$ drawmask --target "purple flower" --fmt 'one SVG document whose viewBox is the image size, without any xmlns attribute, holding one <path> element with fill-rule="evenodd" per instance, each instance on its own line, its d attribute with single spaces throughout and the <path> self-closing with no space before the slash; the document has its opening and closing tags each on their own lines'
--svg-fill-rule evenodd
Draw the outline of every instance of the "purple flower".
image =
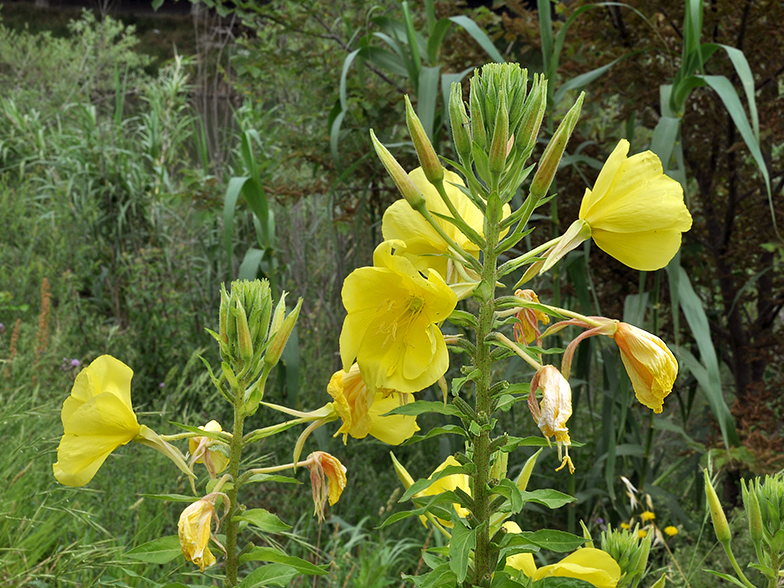
<svg viewBox="0 0 784 588">
<path fill-rule="evenodd" d="M 159 386 L 161 389 L 165 387 L 165 382 L 160 382 Z"/>
<path fill-rule="evenodd" d="M 81 364 L 80 360 L 78 359 L 73 359 L 69 361 L 72 368 L 78 368 Z"/>
<path fill-rule="evenodd" d="M 0 323 L 0 334 L 4 333 L 5 331 L 5 327 L 3 323 Z"/>
</svg>

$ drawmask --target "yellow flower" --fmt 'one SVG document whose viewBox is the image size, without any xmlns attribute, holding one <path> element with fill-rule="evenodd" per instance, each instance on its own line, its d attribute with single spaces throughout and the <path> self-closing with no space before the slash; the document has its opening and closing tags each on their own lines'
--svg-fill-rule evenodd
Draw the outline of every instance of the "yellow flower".
<svg viewBox="0 0 784 588">
<path fill-rule="evenodd" d="M 656 516 L 653 512 L 649 511 L 645 511 L 640 514 L 640 517 L 643 522 L 647 522 L 653 520 L 655 520 Z"/>
<path fill-rule="evenodd" d="M 216 558 L 211 552 L 208 546 L 211 530 L 212 519 L 215 514 L 214 504 L 209 499 L 201 499 L 191 504 L 181 513 L 178 524 L 178 534 L 182 551 L 186 559 L 199 566 L 202 572 L 216 562 Z"/>
<path fill-rule="evenodd" d="M 620 526 L 621 526 L 621 528 L 625 530 L 629 530 L 630 528 L 630 524 L 625 522 L 622 522 Z"/>
<path fill-rule="evenodd" d="M 647 531 L 645 530 L 639 530 L 637 533 L 638 537 L 641 539 L 645 538 L 647 535 Z"/>
<path fill-rule="evenodd" d="M 617 562 L 607 553 L 601 550 L 593 548 L 583 548 L 567 556 L 557 563 L 537 568 L 532 553 L 521 553 L 507 557 L 506 564 L 511 567 L 521 571 L 532 580 L 537 581 L 547 577 L 554 577 L 573 578 L 583 580 L 598 588 L 616 588 L 621 576 L 621 569 Z M 520 533 L 520 528 L 516 523 L 509 521 L 503 524 L 507 530 L 514 533 Z"/>
<path fill-rule="evenodd" d="M 432 496 L 459 488 L 468 494 L 471 494 L 468 475 L 464 474 L 452 474 L 436 480 L 419 494 L 421 496 Z M 449 466 L 459 466 L 460 464 L 451 454 L 430 476 L 431 479 L 437 473 Z M 468 510 L 455 502 L 454 507 L 458 515 L 464 518 L 470 514 Z M 451 522 L 439 519 L 442 524 L 451 527 Z"/>
<path fill-rule="evenodd" d="M 428 278 L 423 277 L 408 259 L 399 254 L 407 247 L 402 241 L 385 241 L 376 248 L 374 255 L 374 267 L 358 268 L 346 278 L 341 292 L 347 314 L 340 337 L 340 348 L 344 371 L 349 371 L 355 357 L 367 388 L 374 392 L 378 388 L 389 388 L 405 393 L 420 391 L 438 380 L 448 369 L 448 351 L 438 324 L 448 317 L 456 306 L 457 297 L 436 271 L 430 270 Z"/>
<path fill-rule="evenodd" d="M 683 201 L 683 192 L 679 183 L 663 174 L 660 160 L 654 153 L 647 151 L 628 158 L 629 141 L 621 140 L 605 163 L 592 190 L 586 189 L 578 217 L 590 226 L 592 238 L 601 249 L 633 269 L 648 271 L 659 269 L 667 265 L 677 252 L 681 244 L 681 234 L 691 228 L 692 218 Z"/>
<path fill-rule="evenodd" d="M 304 465 L 310 469 L 313 497 L 315 507 L 314 514 L 318 516 L 320 521 L 324 521 L 324 513 L 325 505 L 328 499 L 330 505 L 334 505 L 339 499 L 346 485 L 346 469 L 337 458 L 325 452 L 317 451 L 309 455 Z"/>
<path fill-rule="evenodd" d="M 445 255 L 452 253 L 448 244 L 422 215 L 413 209 L 404 198 L 395 202 L 385 211 L 382 222 L 382 233 L 385 240 L 400 239 L 406 243 L 406 251 L 402 254 L 409 258 L 419 271 L 426 273 L 428 268 L 435 269 L 448 284 L 457 285 L 466 281 L 466 275 L 460 275 L 460 268 Z M 427 179 L 421 166 L 408 174 L 421 192 L 426 202 L 426 206 L 444 233 L 466 252 L 478 258 L 479 254 L 479 247 L 468 239 L 456 226 L 436 215 L 451 216 L 450 212 L 437 190 Z M 460 216 L 478 235 L 483 236 L 484 215 L 461 190 L 465 185 L 460 176 L 453 172 L 444 169 L 444 190 Z M 503 208 L 502 217 L 510 215 L 511 209 L 507 203 Z M 469 295 L 475 285 L 461 289 L 461 294 Z M 502 233 L 502 237 L 506 234 L 507 230 Z"/>
<path fill-rule="evenodd" d="M 53 465 L 54 475 L 60 483 L 69 486 L 83 486 L 89 482 L 111 452 L 121 445 L 133 440 L 140 434 L 141 428 L 133 411 L 130 395 L 130 387 L 133 371 L 123 363 L 107 354 L 99 357 L 77 375 L 70 397 L 64 401 L 61 416 L 64 432 L 58 448 L 58 461 Z"/>
<path fill-rule="evenodd" d="M 531 383 L 528 404 L 535 421 L 545 437 L 550 441 L 550 437 L 555 437 L 558 448 L 559 458 L 562 462 L 558 470 L 568 464 L 570 473 L 574 473 L 574 467 L 568 454 L 568 447 L 571 443 L 566 423 L 572 414 L 571 391 L 569 384 L 557 368 L 551 365 L 545 365 L 537 371 Z M 542 390 L 542 403 L 537 404 L 535 392 L 540 386 Z M 566 446 L 566 454 L 562 457 L 562 446 Z"/>
<path fill-rule="evenodd" d="M 678 374 L 678 365 L 674 356 L 661 339 L 641 329 L 625 323 L 619 323 L 613 336 L 620 350 L 621 358 L 632 383 L 637 399 L 644 405 L 651 409 L 656 413 L 661 413 L 664 399 L 671 391 Z"/>
<path fill-rule="evenodd" d="M 382 416 L 398 406 L 407 403 L 411 395 L 384 388 L 377 389 L 374 396 L 370 394 L 360 372 L 358 364 L 354 363 L 348 372 L 341 370 L 334 373 L 326 389 L 335 401 L 334 405 L 344 423 L 335 435 L 342 434 L 345 444 L 348 434 L 360 440 L 369 434 L 387 444 L 398 445 L 413 435 L 419 429 L 415 416 L 398 415 Z"/>
<path fill-rule="evenodd" d="M 680 532 L 679 531 L 676 526 L 668 526 L 664 528 L 664 533 L 671 537 L 676 535 Z"/>
<path fill-rule="evenodd" d="M 229 458 L 215 447 L 221 445 L 225 447 L 225 444 L 208 437 L 193 437 L 189 439 L 189 451 L 191 455 L 191 464 L 196 463 L 203 463 L 213 479 L 216 473 L 220 473 L 225 470 L 229 462 Z M 198 427 L 209 432 L 221 432 L 222 429 L 218 421 L 212 420 L 203 427 Z"/>
</svg>

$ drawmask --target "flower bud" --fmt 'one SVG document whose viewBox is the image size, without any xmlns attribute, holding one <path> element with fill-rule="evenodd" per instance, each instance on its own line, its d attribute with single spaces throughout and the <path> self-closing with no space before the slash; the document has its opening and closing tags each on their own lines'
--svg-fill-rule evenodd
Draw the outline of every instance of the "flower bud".
<svg viewBox="0 0 784 588">
<path fill-rule="evenodd" d="M 379 158 L 401 193 L 411 207 L 416 210 L 425 205 L 425 199 L 421 192 L 407 173 L 387 149 L 380 143 L 371 128 L 370 132 L 372 143 Z"/>
<path fill-rule="evenodd" d="M 231 366 L 236 374 L 252 373 L 251 364 L 265 346 L 267 335 L 267 328 L 272 305 L 271 293 L 267 280 L 238 280 L 231 283 L 230 293 L 222 286 L 219 317 L 220 321 L 220 333 L 218 337 L 221 347 L 221 355 L 224 361 Z"/>
<path fill-rule="evenodd" d="M 236 323 L 237 333 L 237 342 L 239 351 L 239 355 L 242 360 L 246 362 L 253 358 L 253 344 L 245 311 L 242 305 L 237 302 L 235 307 L 232 309 Z"/>
<path fill-rule="evenodd" d="M 407 95 L 405 96 L 406 109 L 406 115 L 407 125 L 422 168 L 428 181 L 435 185 L 444 181 L 444 170 L 436 153 L 422 125 L 420 120 L 416 114 Z"/>
<path fill-rule="evenodd" d="M 460 84 L 454 82 L 452 85 L 449 105 L 449 109 L 453 140 L 455 149 L 464 165 L 468 165 L 471 160 L 471 138 L 469 134 L 469 121 L 462 98 L 462 90 Z"/>
<path fill-rule="evenodd" d="M 481 149 L 485 149 L 487 143 L 487 139 L 482 106 L 480 95 L 480 79 L 477 73 L 470 79 L 470 112 L 471 134 L 474 143 Z"/>
<path fill-rule="evenodd" d="M 539 167 L 531 184 L 530 192 L 533 197 L 539 199 L 545 196 L 553 180 L 568 141 L 575 126 L 579 119 L 582 103 L 585 95 L 584 91 L 564 118 L 548 144 L 540 161 Z"/>
<path fill-rule="evenodd" d="M 489 153 L 489 168 L 492 174 L 501 174 L 504 170 L 506 163 L 508 142 L 509 138 L 509 119 L 505 101 L 505 93 L 500 93 L 500 102 L 496 114 L 493 137 Z"/>
<path fill-rule="evenodd" d="M 537 77 L 535 73 L 534 81 L 525 106 L 520 123 L 520 127 L 516 134 L 519 138 L 520 147 L 524 149 L 532 148 L 536 141 L 542 121 L 546 112 L 547 100 L 547 81 L 542 74 Z"/>
<path fill-rule="evenodd" d="M 302 298 L 300 298 L 296 306 L 285 319 L 279 329 L 272 335 L 272 339 L 264 357 L 264 364 L 268 367 L 272 367 L 277 364 L 287 343 L 296 323 L 302 304 Z"/>
<path fill-rule="evenodd" d="M 724 512 L 718 497 L 711 483 L 707 470 L 704 471 L 705 479 L 705 492 L 715 533 L 718 540 L 724 546 L 729 545 L 731 538 L 731 532 Z"/>
<path fill-rule="evenodd" d="M 745 480 L 741 479 L 742 491 L 745 509 L 749 519 L 749 523 L 750 537 L 754 545 L 758 550 L 763 536 L 763 525 L 759 501 L 756 493 L 754 490 L 754 481 L 750 482 L 747 489 Z"/>
</svg>

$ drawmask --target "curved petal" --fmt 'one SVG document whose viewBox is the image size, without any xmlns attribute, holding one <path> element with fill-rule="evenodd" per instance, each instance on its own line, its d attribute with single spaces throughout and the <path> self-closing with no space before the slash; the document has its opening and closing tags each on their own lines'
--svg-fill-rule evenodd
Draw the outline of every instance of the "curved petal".
<svg viewBox="0 0 784 588">
<path fill-rule="evenodd" d="M 382 392 L 377 392 L 376 397 L 368 412 L 371 422 L 369 434 L 379 440 L 390 445 L 398 445 L 413 436 L 415 432 L 421 430 L 416 422 L 416 416 L 398 415 L 381 416 L 401 405 L 400 395 L 395 393 L 385 397 Z"/>
<path fill-rule="evenodd" d="M 603 166 L 592 190 L 586 192 L 581 205 L 579 218 L 586 220 L 586 215 L 590 215 L 594 207 L 601 205 L 602 200 L 610 189 L 615 179 L 616 174 L 626 158 L 630 145 L 627 140 L 621 139 Z"/>
<path fill-rule="evenodd" d="M 133 372 L 126 364 L 109 355 L 101 355 L 79 373 L 76 378 L 70 396 L 65 400 L 61 415 L 63 425 L 78 408 L 96 396 L 106 392 L 113 394 L 130 410 L 132 410 L 130 394 L 130 389 Z"/>
<path fill-rule="evenodd" d="M 681 246 L 681 231 L 649 231 L 630 234 L 608 232 L 597 229 L 593 230 L 592 237 L 599 248 L 629 267 L 641 271 L 653 271 L 665 267 L 675 255 Z"/>
</svg>

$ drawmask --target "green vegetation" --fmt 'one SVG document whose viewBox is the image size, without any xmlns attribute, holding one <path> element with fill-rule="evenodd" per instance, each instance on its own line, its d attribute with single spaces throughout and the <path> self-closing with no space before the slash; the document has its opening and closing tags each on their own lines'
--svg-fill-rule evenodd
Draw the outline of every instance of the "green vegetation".
<svg viewBox="0 0 784 588">
<path fill-rule="evenodd" d="M 305 411 L 330 401 L 325 387 L 339 367 L 343 280 L 354 268 L 371 264 L 384 210 L 400 196 L 371 147 L 370 128 L 407 171 L 420 165 L 403 121 L 407 93 L 439 154 L 455 160 L 445 89 L 496 56 L 549 76 L 546 116 L 535 161 L 581 90 L 587 94 L 552 190 L 559 197 L 536 211 L 537 230 L 526 236 L 518 254 L 563 233 L 577 216 L 583 194 L 621 137 L 630 140 L 632 154 L 653 148 L 684 189 L 694 223 L 674 264 L 654 273 L 632 271 L 588 242 L 569 253 L 555 270 L 528 283 L 541 298 L 584 314 L 613 316 L 656 333 L 675 351 L 681 375 L 660 416 L 640 406 L 615 349 L 594 339 L 581 343 L 572 363 L 574 476 L 553 471 L 555 448 L 543 450 L 529 487 L 556 489 L 578 499 L 559 511 L 528 502 L 525 529 L 551 528 L 581 535 L 583 523 L 599 548 L 601 531 L 630 523 L 657 534 L 640 587 L 647 588 L 665 573 L 671 586 L 710 587 L 724 581 L 703 571 L 735 574 L 716 540 L 706 508 L 704 468 L 721 473 L 713 480 L 734 534 L 731 549 L 753 586 L 768 585 L 770 570 L 744 569 L 762 551 L 775 560 L 775 546 L 750 535 L 744 507 L 750 478 L 784 468 L 783 389 L 784 383 L 784 228 L 784 120 L 784 42 L 776 30 L 784 15 L 781 2 L 675 1 L 605 5 L 539 3 L 542 17 L 512 0 L 473 10 L 451 2 L 280 1 L 213 3 L 196 17 L 114 17 L 3 6 L 0 16 L 0 480 L 0 586 L 219 586 L 222 569 L 206 576 L 180 557 L 166 563 L 127 558 L 126 551 L 176 532 L 181 503 L 152 498 L 155 494 L 191 494 L 187 477 L 174 471 L 164 457 L 131 444 L 113 453 L 87 488 L 65 488 L 51 476 L 62 427 L 59 412 L 79 370 L 108 352 L 134 369 L 133 402 L 139 418 L 160 432 L 174 422 L 200 427 L 214 417 L 228 429 L 232 416 L 199 360 L 220 366 L 218 351 L 206 329 L 219 331 L 220 284 L 238 277 L 269 277 L 276 299 L 283 290 L 304 302 L 282 366 L 270 375 L 264 400 Z M 337 455 L 349 470 L 347 489 L 322 524 L 313 516 L 307 470 L 292 475 L 305 484 L 266 483 L 246 502 L 275 512 L 294 528 L 270 541 L 294 556 L 328 568 L 326 576 L 293 578 L 290 586 L 401 586 L 401 574 L 416 576 L 428 570 L 421 548 L 446 548 L 416 517 L 378 528 L 389 515 L 409 508 L 385 444 L 370 437 L 344 443 L 321 427 L 307 445 Z M 415 480 L 464 447 L 458 436 L 443 435 L 393 449 Z M 518 402 L 497 413 L 499 429 L 521 437 L 541 435 L 526 404 Z M 260 468 L 289 458 L 298 430 L 267 438 L 248 461 Z M 512 357 L 494 378 L 528 383 L 533 373 L 524 361 Z M 424 414 L 418 420 L 422 431 L 458 422 L 447 414 Z M 444 401 L 434 385 L 416 399 Z M 511 203 L 519 207 L 529 187 L 527 181 Z M 456 361 L 446 379 L 463 376 Z M 561 559 L 548 552 L 537 566 Z M 520 463 L 510 463 L 509 477 L 519 475 Z M 644 511 L 656 512 L 655 522 L 640 519 Z M 259 412 L 252 428 L 268 426 Z M 457 308 L 473 311 L 470 298 Z"/>
</svg>

